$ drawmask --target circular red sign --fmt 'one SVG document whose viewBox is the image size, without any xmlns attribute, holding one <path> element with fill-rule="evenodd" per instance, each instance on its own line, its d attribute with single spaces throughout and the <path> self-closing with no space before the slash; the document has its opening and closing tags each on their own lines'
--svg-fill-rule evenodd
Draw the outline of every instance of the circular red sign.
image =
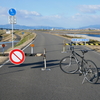
<svg viewBox="0 0 100 100">
<path fill-rule="evenodd" d="M 5 44 L 2 44 L 3 49 L 5 46 Z"/>
<path fill-rule="evenodd" d="M 11 51 L 9 55 L 9 60 L 14 64 L 18 65 L 24 62 L 25 58 L 25 55 L 23 51 L 19 49 L 15 49 Z"/>
</svg>

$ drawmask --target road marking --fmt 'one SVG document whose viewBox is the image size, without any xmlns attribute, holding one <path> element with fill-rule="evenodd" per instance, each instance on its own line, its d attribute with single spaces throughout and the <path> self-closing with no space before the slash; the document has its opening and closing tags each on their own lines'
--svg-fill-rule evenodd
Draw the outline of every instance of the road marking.
<svg viewBox="0 0 100 100">
<path fill-rule="evenodd" d="M 30 44 L 31 44 L 36 41 L 34 39 L 32 42 L 27 45 L 27 46 L 22 49 L 23 52 L 28 46 L 29 48 Z M 6 60 L 0 67 L 1 68 L 7 63 L 11 60 Z"/>
</svg>

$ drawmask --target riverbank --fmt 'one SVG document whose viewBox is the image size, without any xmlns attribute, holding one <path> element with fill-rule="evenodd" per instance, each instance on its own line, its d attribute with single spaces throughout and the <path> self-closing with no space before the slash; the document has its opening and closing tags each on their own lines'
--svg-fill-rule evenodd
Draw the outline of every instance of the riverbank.
<svg viewBox="0 0 100 100">
<path fill-rule="evenodd" d="M 53 32 L 53 31 L 50 31 L 50 32 L 45 32 L 49 34 L 56 35 L 56 36 L 59 36 L 69 40 L 68 39 L 71 40 L 72 38 L 77 38 L 78 37 L 78 38 L 90 38 L 90 39 L 94 39 L 94 37 L 88 37 L 89 36 L 83 35 L 83 37 L 78 34 L 76 34 L 77 35 L 73 34 L 73 36 L 68 36 L 67 38 L 65 35 L 62 34 L 68 34 L 65 31 L 64 32 L 63 31 L 57 31 L 57 32 L 55 31 Z M 88 47 L 97 52 L 100 52 L 100 45 L 86 45 Z M 100 40 L 100 38 L 95 38 L 95 40 Z M 74 33 L 74 31 L 73 32 Z M 71 31 L 72 32 L 72 31 Z M 84 33 L 83 33 L 84 34 Z M 87 33 L 88 34 L 88 33 Z M 84 37 L 85 36 L 85 37 Z"/>
<path fill-rule="evenodd" d="M 34 38 L 35 40 L 36 34 L 37 33 L 30 33 L 32 34 L 28 33 L 31 35 L 27 35 L 27 34 L 23 36 L 21 33 L 22 32 L 17 31 L 19 32 L 17 32 L 21 38 L 21 40 L 14 48 L 10 48 L 6 51 L 4 52 L 7 53 L 8 53 L 15 48 L 20 49 L 21 49 L 31 42 Z M 6 56 L 7 57 L 1 56 L 0 57 L 0 64 L 1 64 L 9 58 Z M 26 41 L 24 40 L 27 39 Z M 24 42 L 23 43 L 23 41 L 24 41 Z M 19 45 L 19 43 L 20 43 L 20 44 Z"/>
<path fill-rule="evenodd" d="M 81 35 L 83 34 L 66 34 L 67 36 L 78 37 L 88 39 L 96 40 L 100 41 L 100 37 L 96 37 L 88 36 L 87 34 Z"/>
</svg>

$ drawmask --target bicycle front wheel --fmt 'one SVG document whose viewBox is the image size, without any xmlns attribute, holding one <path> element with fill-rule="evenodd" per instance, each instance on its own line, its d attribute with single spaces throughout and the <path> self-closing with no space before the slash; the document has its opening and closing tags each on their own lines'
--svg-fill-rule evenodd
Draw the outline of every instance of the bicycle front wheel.
<svg viewBox="0 0 100 100">
<path fill-rule="evenodd" d="M 70 74 L 72 74 L 78 71 L 78 67 L 77 63 L 75 59 L 75 57 L 66 56 L 68 57 L 64 57 L 60 62 L 60 69 L 64 72 Z"/>
<path fill-rule="evenodd" d="M 86 63 L 84 67 L 85 75 L 86 78 L 88 82 L 93 84 L 97 82 L 99 77 L 98 73 L 98 69 L 96 65 L 93 61 L 89 60 L 86 60 Z"/>
</svg>

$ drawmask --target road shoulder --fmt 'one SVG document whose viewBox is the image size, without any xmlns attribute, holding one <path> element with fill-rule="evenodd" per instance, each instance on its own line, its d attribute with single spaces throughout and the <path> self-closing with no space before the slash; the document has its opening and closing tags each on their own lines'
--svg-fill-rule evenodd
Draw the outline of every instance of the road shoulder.
<svg viewBox="0 0 100 100">
<path fill-rule="evenodd" d="M 24 48 L 24 47 L 30 43 L 30 42 L 36 38 L 36 33 L 32 33 L 34 34 L 34 37 L 30 39 L 21 45 L 14 48 L 15 50 L 15 48 L 20 49 Z M 9 57 L 10 56 L 7 56 L 3 57 L 5 56 L 0 56 L 0 64 L 1 64 L 6 61 Z M 12 50 L 14 49 L 10 48 L 4 53 L 8 53 Z"/>
</svg>

